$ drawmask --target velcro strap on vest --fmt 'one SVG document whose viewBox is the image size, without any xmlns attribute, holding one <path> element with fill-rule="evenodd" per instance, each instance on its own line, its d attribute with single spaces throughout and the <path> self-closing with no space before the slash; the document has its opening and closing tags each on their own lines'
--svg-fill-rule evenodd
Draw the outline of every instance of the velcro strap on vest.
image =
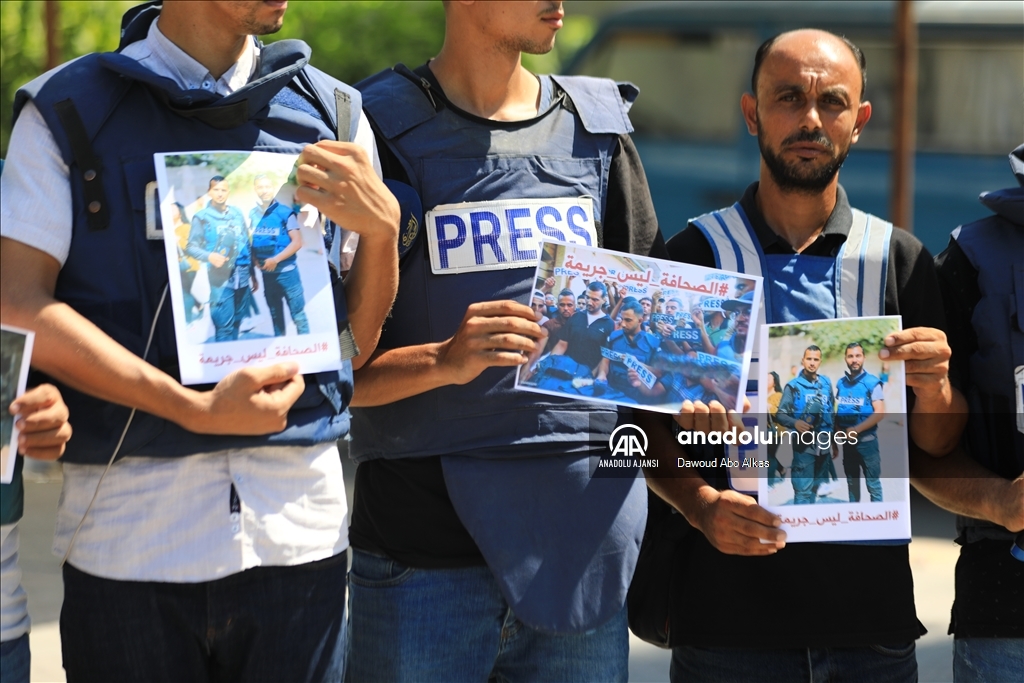
<svg viewBox="0 0 1024 683">
<path fill-rule="evenodd" d="M 352 116 L 351 97 L 339 89 L 334 90 L 337 115 L 337 140 L 341 142 L 351 142 L 351 122 Z"/>
<path fill-rule="evenodd" d="M 109 225 L 109 214 L 102 182 L 102 166 L 92 147 L 91 142 L 83 122 L 72 100 L 67 98 L 55 104 L 54 109 L 67 136 L 75 162 L 83 178 L 84 195 L 89 231 L 105 230 Z"/>
</svg>

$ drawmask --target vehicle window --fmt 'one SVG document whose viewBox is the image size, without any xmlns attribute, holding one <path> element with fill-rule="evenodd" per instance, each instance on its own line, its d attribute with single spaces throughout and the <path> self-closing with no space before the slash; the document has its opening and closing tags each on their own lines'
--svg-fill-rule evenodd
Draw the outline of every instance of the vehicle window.
<svg viewBox="0 0 1024 683">
<path fill-rule="evenodd" d="M 579 74 L 608 77 L 620 81 L 632 81 L 642 92 L 630 112 L 630 119 L 639 134 L 650 137 L 722 142 L 733 141 L 740 131 L 739 97 L 749 76 L 749 65 L 758 43 L 753 35 L 738 32 L 692 33 L 644 30 L 614 32 L 573 70 Z"/>
<path fill-rule="evenodd" d="M 926 151 L 983 154 L 1002 154 L 1020 143 L 1024 129 L 1024 43 L 1002 42 L 930 41 L 922 40 L 919 59 L 919 82 L 917 108 L 917 148 Z M 872 119 L 859 142 L 862 147 L 888 148 L 891 138 L 893 73 L 893 50 L 888 42 L 861 40 L 850 37 L 864 51 L 868 67 L 867 96 L 873 107 Z"/>
</svg>

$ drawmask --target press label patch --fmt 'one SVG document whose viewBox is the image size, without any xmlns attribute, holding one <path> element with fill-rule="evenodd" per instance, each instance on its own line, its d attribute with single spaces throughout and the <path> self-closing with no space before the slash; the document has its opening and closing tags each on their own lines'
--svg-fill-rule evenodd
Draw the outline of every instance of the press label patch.
<svg viewBox="0 0 1024 683">
<path fill-rule="evenodd" d="M 544 239 L 589 246 L 598 245 L 593 200 L 587 196 L 575 198 L 503 200 L 496 201 L 441 205 L 427 212 L 425 219 L 433 274 L 445 274 L 526 267 L 536 267 L 539 257 L 539 242 Z"/>
</svg>

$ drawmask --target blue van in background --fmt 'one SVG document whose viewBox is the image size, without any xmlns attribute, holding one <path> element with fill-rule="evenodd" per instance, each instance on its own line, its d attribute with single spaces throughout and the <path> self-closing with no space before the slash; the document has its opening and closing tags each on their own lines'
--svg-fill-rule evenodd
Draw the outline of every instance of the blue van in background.
<svg viewBox="0 0 1024 683">
<path fill-rule="evenodd" d="M 756 139 L 747 133 L 739 107 L 740 95 L 748 89 L 755 50 L 764 40 L 782 31 L 814 26 L 847 36 L 864 51 L 867 64 L 867 97 L 873 104 L 873 115 L 839 175 L 853 205 L 885 218 L 889 212 L 889 178 L 894 68 L 893 32 L 894 2 L 884 1 L 734 1 L 728 2 L 645 2 L 603 19 L 594 36 L 565 68 L 565 73 L 601 76 L 634 82 L 642 93 L 629 114 L 636 130 L 633 137 L 644 164 L 663 234 L 667 238 L 682 229 L 690 218 L 735 202 L 759 173 L 759 152 Z M 1024 140 L 1024 2 L 914 2 L 919 29 L 919 76 L 913 231 L 934 255 L 945 247 L 950 232 L 958 225 L 987 214 L 976 198 L 981 192 L 1011 185 L 1006 156 Z"/>
</svg>

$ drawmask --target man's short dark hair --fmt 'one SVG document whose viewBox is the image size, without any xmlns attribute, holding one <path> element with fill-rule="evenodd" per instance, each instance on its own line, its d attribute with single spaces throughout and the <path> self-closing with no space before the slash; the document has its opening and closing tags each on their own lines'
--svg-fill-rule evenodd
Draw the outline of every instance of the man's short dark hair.
<svg viewBox="0 0 1024 683">
<path fill-rule="evenodd" d="M 816 351 L 820 354 L 821 353 L 821 349 L 816 345 L 813 345 L 813 344 L 805 348 L 804 354 L 805 356 L 807 352 L 812 351 Z"/>
<path fill-rule="evenodd" d="M 643 310 L 639 301 L 634 297 L 630 297 L 623 298 L 622 306 L 619 312 L 632 311 L 639 317 L 643 315 Z"/>
<path fill-rule="evenodd" d="M 763 62 L 779 37 L 792 31 L 788 31 L 776 35 L 766 40 L 758 49 L 755 55 L 751 81 L 752 94 L 756 97 L 758 76 Z M 822 30 L 825 32 L 841 40 L 850 50 L 854 56 L 860 70 L 862 87 L 860 95 L 863 100 L 866 84 L 866 59 L 862 51 L 854 43 L 844 36 Z"/>
<path fill-rule="evenodd" d="M 649 297 L 644 297 L 639 300 L 642 304 L 643 301 L 647 301 L 649 303 L 653 304 L 653 302 L 651 298 Z"/>
<path fill-rule="evenodd" d="M 254 176 L 253 180 L 254 184 L 254 185 L 261 180 L 269 180 L 269 178 L 267 174 L 263 173 L 259 173 Z"/>
<path fill-rule="evenodd" d="M 572 297 L 575 301 L 575 295 L 570 289 L 566 288 L 559 292 L 558 299 L 566 296 Z"/>
<path fill-rule="evenodd" d="M 862 343 L 854 341 L 846 345 L 845 350 L 847 351 L 853 348 L 861 348 L 862 352 L 864 350 L 863 347 Z"/>
<path fill-rule="evenodd" d="M 215 175 L 209 180 L 208 188 L 211 188 L 215 184 L 222 182 L 226 180 L 224 176 L 219 175 Z"/>
<path fill-rule="evenodd" d="M 602 282 L 598 281 L 593 281 L 588 285 L 588 289 L 592 291 L 599 292 L 603 297 L 607 297 L 607 290 L 605 286 Z"/>
</svg>

